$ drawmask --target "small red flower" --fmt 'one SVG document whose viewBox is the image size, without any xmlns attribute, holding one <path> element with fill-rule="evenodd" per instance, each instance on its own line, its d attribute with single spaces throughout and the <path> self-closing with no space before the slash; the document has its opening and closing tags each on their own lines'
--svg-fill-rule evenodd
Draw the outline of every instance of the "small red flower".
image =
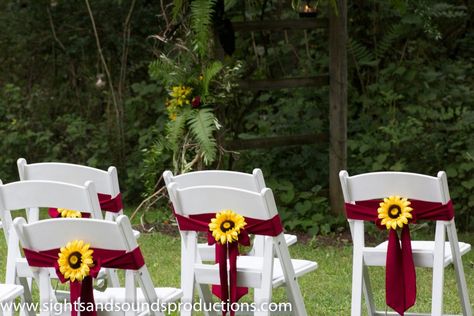
<svg viewBox="0 0 474 316">
<path fill-rule="evenodd" d="M 199 96 L 195 96 L 192 100 L 191 104 L 193 108 L 198 108 L 200 106 L 201 102 L 201 97 Z"/>
</svg>

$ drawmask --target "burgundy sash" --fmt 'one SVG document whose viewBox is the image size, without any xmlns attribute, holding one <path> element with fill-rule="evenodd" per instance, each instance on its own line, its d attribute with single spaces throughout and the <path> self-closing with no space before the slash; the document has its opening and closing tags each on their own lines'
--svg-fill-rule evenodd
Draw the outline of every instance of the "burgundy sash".
<svg viewBox="0 0 474 316">
<path fill-rule="evenodd" d="M 388 244 L 386 262 L 386 303 L 398 313 L 403 316 L 405 311 L 415 304 L 416 296 L 416 276 L 412 253 L 410 233 L 408 225 L 404 225 L 401 232 L 401 247 L 397 231 L 389 228 Z M 413 217 L 408 223 L 415 222 L 419 220 L 428 220 L 432 221 L 441 220 L 450 221 L 454 216 L 454 210 L 451 200 L 446 204 L 416 200 L 410 200 L 410 207 L 414 209 L 411 213 Z M 380 224 L 382 219 L 379 219 L 377 210 L 380 204 L 384 200 L 368 200 L 364 201 L 358 201 L 354 204 L 346 203 L 345 205 L 347 218 L 357 220 L 372 221 L 382 229 L 387 226 Z"/>
<path fill-rule="evenodd" d="M 80 300 L 85 304 L 86 311 L 81 311 L 81 315 L 93 316 L 98 315 L 94 306 L 94 311 L 87 311 L 88 304 L 94 304 L 93 287 L 92 278 L 96 277 L 101 267 L 108 268 L 115 268 L 122 269 L 137 270 L 144 265 L 144 259 L 138 246 L 137 248 L 129 252 L 122 250 L 112 250 L 96 248 L 90 248 L 94 251 L 92 255 L 95 266 L 91 267 L 89 276 L 85 277 L 82 282 L 78 281 L 70 282 L 70 297 L 73 308 L 70 315 L 74 316 L 78 314 L 76 309 L 75 311 L 73 302 Z M 57 260 L 61 249 L 53 249 L 36 252 L 38 251 L 23 248 L 25 256 L 30 266 L 37 267 L 55 267 L 57 275 L 62 283 L 69 281 L 69 279 L 65 279 L 59 268 Z"/>
<path fill-rule="evenodd" d="M 246 226 L 240 232 L 238 241 L 230 243 L 223 244 L 216 242 L 209 228 L 209 224 L 216 215 L 215 213 L 210 213 L 195 215 L 184 216 L 174 213 L 181 231 L 198 231 L 207 232 L 208 245 L 215 245 L 216 261 L 219 265 L 220 285 L 212 285 L 212 292 L 224 302 L 229 302 L 229 306 L 234 302 L 239 302 L 237 301 L 249 291 L 244 287 L 237 287 L 237 268 L 236 263 L 239 252 L 238 243 L 246 246 L 250 245 L 249 234 L 253 234 L 277 237 L 284 230 L 279 216 L 277 215 L 268 220 L 263 220 L 245 217 Z M 230 280 L 227 279 L 227 257 L 229 260 L 229 274 Z M 233 316 L 235 312 L 231 310 L 229 315 Z M 226 308 L 223 309 L 223 316 L 227 312 Z"/>
<path fill-rule="evenodd" d="M 121 197 L 121 193 L 120 193 L 116 196 L 112 198 L 112 196 L 107 194 L 97 193 L 101 210 L 116 213 L 120 212 L 123 208 L 122 198 Z M 58 212 L 57 208 L 49 208 L 48 212 L 51 218 L 58 218 L 62 215 Z M 82 217 L 86 218 L 90 217 L 90 213 L 82 213 Z"/>
</svg>

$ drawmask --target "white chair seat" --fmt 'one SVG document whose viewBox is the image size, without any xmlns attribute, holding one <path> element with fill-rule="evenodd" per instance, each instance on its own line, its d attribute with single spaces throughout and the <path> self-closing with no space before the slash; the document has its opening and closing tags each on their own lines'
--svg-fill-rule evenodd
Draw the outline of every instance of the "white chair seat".
<svg viewBox="0 0 474 316">
<path fill-rule="evenodd" d="M 133 232 L 134 237 L 138 239 L 140 236 L 140 231 L 136 230 L 132 230 Z"/>
<path fill-rule="evenodd" d="M 125 288 L 108 288 L 103 292 L 94 290 L 94 298 L 95 302 L 99 302 L 104 303 L 114 301 L 112 302 L 122 303 L 126 301 L 125 292 Z M 162 287 L 164 288 L 155 288 L 155 292 L 159 301 L 164 303 L 168 302 L 172 302 L 177 300 L 181 298 L 182 294 L 182 290 L 180 289 Z M 146 300 L 141 289 L 142 288 L 137 288 L 137 302 L 146 302 Z"/>
<path fill-rule="evenodd" d="M 263 262 L 263 257 L 259 257 L 239 256 L 237 259 L 237 279 L 243 281 L 238 285 L 243 286 L 255 287 L 261 282 Z M 220 282 L 218 274 L 219 268 L 218 264 L 211 265 L 207 264 L 195 264 L 196 276 L 197 283 L 212 284 L 219 284 Z M 316 262 L 298 259 L 291 259 L 296 278 L 318 268 L 318 266 Z M 283 271 L 279 259 L 275 257 L 273 268 L 272 287 L 278 287 L 285 283 Z"/>
<path fill-rule="evenodd" d="M 295 244 L 297 241 L 297 237 L 296 235 L 288 234 L 284 234 L 285 240 L 288 246 Z"/>
<path fill-rule="evenodd" d="M 0 302 L 4 302 L 11 301 L 22 294 L 23 294 L 23 286 L 19 285 L 11 284 L 0 284 Z"/>
<path fill-rule="evenodd" d="M 424 267 L 433 267 L 434 251 L 434 241 L 412 241 L 412 250 L 415 266 Z M 370 266 L 385 266 L 386 262 L 386 255 L 388 240 L 374 247 L 364 247 L 364 262 Z M 450 243 L 445 241 L 444 267 L 450 264 L 453 262 L 452 257 Z M 461 256 L 470 251 L 471 249 L 471 245 L 463 242 L 458 242 Z"/>
<path fill-rule="evenodd" d="M 198 250 L 201 257 L 201 260 L 206 261 L 214 261 L 215 259 L 215 250 L 214 245 L 209 245 L 205 243 L 199 243 L 198 246 Z M 290 246 L 296 243 L 297 241 L 297 237 L 296 235 L 288 234 L 284 234 L 285 240 L 287 245 Z"/>
</svg>

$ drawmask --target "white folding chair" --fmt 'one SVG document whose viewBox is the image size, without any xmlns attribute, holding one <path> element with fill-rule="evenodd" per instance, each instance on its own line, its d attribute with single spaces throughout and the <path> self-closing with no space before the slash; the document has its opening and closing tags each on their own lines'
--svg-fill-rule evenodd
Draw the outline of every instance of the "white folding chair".
<svg viewBox="0 0 474 316">
<path fill-rule="evenodd" d="M 256 167 L 251 174 L 247 173 L 221 170 L 210 170 L 190 172 L 175 176 L 173 175 L 171 171 L 165 171 L 163 174 L 164 181 L 167 186 L 174 182 L 178 184 L 180 189 L 196 186 L 220 186 L 231 187 L 254 192 L 259 192 L 266 187 L 262 171 Z M 202 260 L 209 260 L 213 261 L 215 256 L 214 247 L 201 243 L 198 246 L 200 256 Z M 263 241 L 263 236 L 256 236 L 254 242 L 254 246 L 250 252 L 253 253 L 258 248 L 262 251 Z M 284 234 L 285 240 L 288 246 L 295 244 L 297 241 L 297 236 L 290 234 Z"/>
<path fill-rule="evenodd" d="M 13 305 L 16 298 L 21 297 L 23 293 L 23 286 L 14 284 L 0 284 L 0 302 L 2 309 L 0 310 L 0 314 L 5 316 L 12 315 L 14 311 L 16 311 Z"/>
<path fill-rule="evenodd" d="M 24 218 L 17 218 L 14 222 L 14 227 L 20 239 L 23 248 L 36 253 L 49 250 L 53 253 L 57 253 L 61 247 L 65 247 L 67 243 L 76 240 L 80 240 L 89 245 L 92 250 L 122 251 L 124 256 L 133 252 L 135 258 L 139 249 L 128 218 L 124 215 L 119 215 L 115 222 L 111 221 L 63 218 L 45 220 L 28 224 Z M 123 309 L 127 315 L 137 315 L 144 312 L 155 315 L 165 315 L 156 304 L 173 302 L 180 299 L 182 293 L 181 289 L 171 288 L 154 288 L 147 266 L 142 263 L 131 269 L 126 269 L 126 282 L 124 288 L 108 288 L 103 292 L 94 291 L 94 299 L 97 307 L 104 306 L 107 312 L 107 303 L 113 302 L 114 304 L 127 303 L 136 305 L 128 305 L 129 310 Z M 38 281 L 40 290 L 40 303 L 45 304 L 54 300 L 50 289 L 50 270 L 46 268 L 32 267 L 35 277 Z M 42 310 L 40 315 L 53 315 L 56 311 L 50 310 Z M 140 306 L 148 309 L 141 311 Z M 134 263 L 141 260 L 132 259 Z M 96 258 L 92 252 L 92 258 Z M 119 309 L 113 312 L 121 312 Z"/>
<path fill-rule="evenodd" d="M 293 308 L 292 315 L 306 315 L 304 303 L 296 278 L 317 268 L 317 264 L 311 261 L 291 259 L 288 250 L 282 231 L 276 237 L 264 236 L 263 255 L 253 255 L 239 256 L 237 260 L 237 285 L 239 286 L 255 288 L 255 302 L 257 307 L 270 303 L 272 296 L 272 288 L 284 285 Z M 263 220 L 270 220 L 278 214 L 271 189 L 265 188 L 259 193 L 229 187 L 211 186 L 195 186 L 181 189 L 177 183 L 171 183 L 167 188 L 176 213 L 185 217 L 198 214 L 215 213 L 223 210 L 230 209 L 243 216 Z M 198 256 L 197 232 L 180 229 L 184 248 L 182 261 L 181 274 L 183 289 L 183 297 L 182 302 L 192 302 L 193 296 L 194 284 L 220 284 L 218 264 L 204 264 Z M 255 311 L 255 315 L 269 315 L 269 311 L 262 310 Z M 183 311 L 181 315 L 191 314 Z M 274 258 L 275 250 L 277 258 Z"/>
<path fill-rule="evenodd" d="M 99 198 L 99 203 L 105 214 L 105 220 L 113 220 L 119 215 L 123 213 L 117 170 L 113 165 L 106 171 L 96 168 L 76 164 L 53 162 L 48 162 L 28 164 L 24 158 L 18 158 L 17 163 L 20 180 L 45 180 L 69 183 L 78 185 L 82 185 L 87 181 L 93 181 L 99 197 L 101 194 L 105 199 Z M 112 269 L 108 269 L 108 279 L 114 287 L 120 286 L 118 276 Z M 28 217 L 30 222 L 38 219 L 38 208 L 29 209 Z M 138 238 L 141 233 L 135 229 L 133 234 Z"/>
<path fill-rule="evenodd" d="M 122 213 L 120 190 L 117 172 L 116 168 L 112 166 L 106 171 L 99 169 L 81 165 L 55 162 L 49 162 L 28 164 L 24 158 L 19 158 L 17 161 L 19 176 L 21 181 L 28 180 L 44 180 L 62 182 L 74 184 L 82 186 L 86 181 L 93 181 L 98 194 L 110 196 L 109 201 L 116 199 L 119 200 L 114 210 L 105 210 L 105 220 L 112 220 Z M 36 220 L 38 216 L 38 210 L 32 209 L 29 216 Z"/>
<path fill-rule="evenodd" d="M 345 202 L 353 205 L 361 201 L 378 200 L 392 196 L 400 196 L 414 201 L 418 200 L 446 205 L 450 200 L 449 191 L 445 172 L 440 171 L 436 177 L 412 173 L 398 172 L 374 172 L 351 176 L 345 171 L 341 171 L 339 175 Z M 458 290 L 464 315 L 472 316 L 472 314 L 461 257 L 471 249 L 471 245 L 458 241 L 454 219 L 450 220 L 437 220 L 434 240 L 428 241 L 411 241 L 412 253 L 414 266 L 432 268 L 433 272 L 432 289 L 432 304 L 430 313 L 416 315 L 443 315 L 443 295 L 444 273 L 445 267 L 452 263 L 454 265 Z M 353 262 L 351 315 L 361 315 L 362 309 L 362 293 L 364 292 L 368 315 L 386 315 L 385 311 L 376 311 L 371 291 L 368 270 L 367 266 L 385 266 L 387 254 L 387 241 L 375 247 L 366 247 L 364 235 L 364 221 L 348 218 L 353 241 Z M 406 311 L 405 315 L 415 315 Z M 447 231 L 448 241 L 445 241 Z"/>
<path fill-rule="evenodd" d="M 24 292 L 25 300 L 30 301 L 31 299 L 30 286 L 26 279 L 32 277 L 31 271 L 28 266 L 20 251 L 18 237 L 13 228 L 12 211 L 32 208 L 47 207 L 65 208 L 79 210 L 85 213 L 89 213 L 91 218 L 102 219 L 102 215 L 93 182 L 86 182 L 84 186 L 48 181 L 20 181 L 3 185 L 0 180 L 0 216 L 3 223 L 3 229 L 7 246 L 6 284 L 20 284 L 24 286 Z"/>
</svg>

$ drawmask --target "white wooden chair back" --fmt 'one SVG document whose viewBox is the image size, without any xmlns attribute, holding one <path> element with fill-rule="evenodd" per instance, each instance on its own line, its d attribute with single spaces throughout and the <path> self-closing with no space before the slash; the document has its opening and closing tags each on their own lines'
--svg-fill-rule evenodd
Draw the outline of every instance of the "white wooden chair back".
<svg viewBox="0 0 474 316">
<path fill-rule="evenodd" d="M 177 213 L 183 215 L 192 215 L 217 212 L 227 209 L 231 209 L 235 212 L 245 217 L 250 217 L 265 220 L 270 219 L 278 214 L 271 189 L 265 188 L 259 193 L 228 187 L 216 186 L 197 186 L 180 189 L 177 183 L 173 183 L 167 188 L 171 199 Z"/>
<path fill-rule="evenodd" d="M 358 201 L 380 199 L 396 195 L 410 199 L 446 204 L 450 199 L 446 173 L 440 170 L 436 177 L 420 174 L 404 172 L 375 172 L 349 176 L 348 172 L 344 170 L 339 173 L 341 185 L 345 203 L 353 204 Z M 470 250 L 470 245 L 458 242 L 454 219 L 447 221 L 437 220 L 434 241 L 412 241 L 413 257 L 416 266 L 433 268 L 432 309 L 427 315 L 441 315 L 443 306 L 443 296 L 444 266 L 452 262 L 455 267 L 458 284 L 458 290 L 465 315 L 472 315 L 461 259 L 462 255 Z M 366 266 L 374 265 L 385 266 L 386 246 L 366 247 L 365 238 L 364 221 L 360 220 L 348 219 L 350 226 L 354 247 L 353 254 L 352 307 L 352 316 L 361 314 L 361 299 L 363 290 L 369 315 L 375 315 L 375 308 L 371 293 L 370 283 Z M 449 243 L 444 242 L 448 233 Z M 451 253 L 445 253 L 448 246 Z"/>
<path fill-rule="evenodd" d="M 220 170 L 210 170 L 190 172 L 175 176 L 173 175 L 171 171 L 165 171 L 163 174 L 164 181 L 167 186 L 174 182 L 178 183 L 180 188 L 184 188 L 196 186 L 224 186 L 237 188 L 248 191 L 259 192 L 266 187 L 262 171 L 256 168 L 251 174 L 240 172 Z"/>
<path fill-rule="evenodd" d="M 350 203 L 356 201 L 367 200 L 387 197 L 391 195 L 397 195 L 411 199 L 423 200 L 433 202 L 447 203 L 450 199 L 446 176 L 445 172 L 440 171 L 436 177 L 413 173 L 401 172 L 376 172 L 357 175 L 349 177 L 347 171 L 341 171 L 340 176 L 345 203 Z"/>
<path fill-rule="evenodd" d="M 91 218 L 103 219 L 94 185 L 91 181 L 87 182 L 82 186 L 50 181 L 22 181 L 5 184 L 0 182 L 0 217 L 2 221 L 5 238 L 7 245 L 6 283 L 11 284 L 21 284 L 24 288 L 24 299 L 31 302 L 31 294 L 30 290 L 31 282 L 26 280 L 31 278 L 31 272 L 22 256 L 19 245 L 18 237 L 13 228 L 13 220 L 12 211 L 24 209 L 27 211 L 32 208 L 48 207 L 63 208 L 82 211 L 84 213 L 90 213 Z M 38 219 L 29 217 L 32 223 Z"/>
<path fill-rule="evenodd" d="M 178 184 L 179 188 L 183 189 L 195 186 L 218 186 L 231 187 L 259 193 L 266 187 L 262 171 L 256 167 L 251 174 L 247 173 L 233 171 L 219 170 L 209 170 L 189 172 L 180 175 L 174 176 L 171 171 L 165 171 L 163 174 L 164 181 L 167 186 L 174 182 Z M 213 247 L 209 247 L 203 244 L 199 244 L 199 251 L 203 260 L 214 260 L 214 254 Z M 261 254 L 264 248 L 264 238 L 261 236 L 255 236 L 253 244 L 250 254 L 257 253 Z M 285 234 L 285 241 L 289 246 L 297 242 L 297 235 Z"/>
<path fill-rule="evenodd" d="M 89 243 L 91 248 L 98 248 L 112 250 L 120 250 L 131 251 L 138 247 L 136 240 L 133 233 L 129 219 L 125 215 L 121 215 L 114 221 L 107 221 L 91 219 L 83 219 L 61 218 L 44 220 L 28 224 L 24 218 L 16 218 L 14 222 L 14 227 L 19 237 L 22 247 L 35 251 L 40 251 L 64 247 L 67 243 L 73 240 L 82 240 L 86 243 Z M 127 302 L 138 304 L 136 281 L 139 284 L 147 303 L 151 305 L 153 302 L 157 302 L 157 296 L 149 273 L 146 264 L 136 271 L 128 270 L 125 283 L 125 287 Z M 55 299 L 51 297 L 49 273 L 47 268 L 35 268 L 34 274 L 39 283 L 40 295 L 41 304 Z"/>
<path fill-rule="evenodd" d="M 237 188 L 212 185 L 193 186 L 183 188 L 177 183 L 171 181 L 167 188 L 176 213 L 185 216 L 210 213 L 216 213 L 220 211 L 229 209 L 243 216 L 267 221 L 277 215 L 277 210 L 273 194 L 271 189 L 265 188 L 258 193 Z M 295 315 L 306 315 L 303 299 L 297 282 L 293 262 L 290 257 L 285 239 L 282 232 L 277 236 L 260 236 L 265 239 L 262 253 L 249 254 L 238 259 L 237 266 L 239 272 L 239 260 L 245 259 L 249 268 L 238 273 L 237 280 L 238 286 L 255 287 L 255 301 L 256 305 L 271 301 L 272 286 L 283 285 L 277 282 L 273 275 L 275 262 L 282 273 L 285 286 L 290 300 L 293 304 Z M 198 253 L 197 235 L 195 231 L 180 231 L 182 239 L 182 264 L 181 273 L 183 293 L 183 302 L 187 303 L 193 299 L 194 281 L 201 287 L 206 284 L 219 284 L 219 273 L 214 264 L 203 264 Z M 313 270 L 317 267 L 316 263 L 301 260 L 304 266 L 300 275 Z M 210 301 L 210 297 L 204 297 L 205 301 Z M 260 315 L 269 315 L 264 312 Z"/>
<path fill-rule="evenodd" d="M 47 207 L 60 208 L 64 208 L 74 210 L 79 210 L 84 213 L 90 213 L 91 218 L 102 219 L 102 215 L 94 184 L 93 182 L 89 181 L 82 185 L 78 185 L 51 181 L 39 181 L 21 181 L 4 184 L 0 183 L 0 209 L 6 240 L 8 240 L 12 227 L 12 222 L 11 211 L 23 209 Z"/>
<path fill-rule="evenodd" d="M 109 167 L 107 171 L 91 167 L 76 164 L 53 162 L 49 162 L 28 164 L 24 158 L 19 158 L 17 162 L 18 169 L 20 180 L 45 180 L 69 183 L 78 185 L 82 185 L 89 180 L 93 182 L 98 193 L 106 194 L 112 197 L 117 196 L 120 192 L 117 170 L 114 166 Z M 110 220 L 122 213 L 122 210 L 116 213 L 114 212 L 105 212 L 105 219 Z M 34 217 L 38 215 L 30 215 Z"/>
</svg>

